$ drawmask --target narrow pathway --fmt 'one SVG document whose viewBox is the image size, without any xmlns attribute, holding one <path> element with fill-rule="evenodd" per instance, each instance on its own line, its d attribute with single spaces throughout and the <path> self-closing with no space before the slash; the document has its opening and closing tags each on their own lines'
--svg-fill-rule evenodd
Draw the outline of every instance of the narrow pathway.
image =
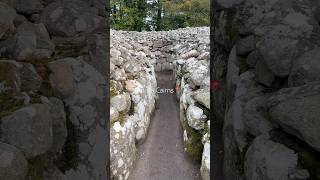
<svg viewBox="0 0 320 180">
<path fill-rule="evenodd" d="M 199 165 L 191 160 L 184 151 L 183 142 L 183 134 L 181 125 L 179 119 L 179 105 L 176 99 L 176 93 L 164 93 L 159 95 L 159 107 L 156 109 L 155 114 L 151 122 L 147 138 L 143 144 L 138 147 L 139 149 L 136 165 L 128 180 L 199 180 Z M 172 73 L 167 73 L 163 72 L 157 75 L 158 85 L 161 89 L 165 89 L 174 88 L 175 81 L 169 79 L 173 79 Z"/>
</svg>

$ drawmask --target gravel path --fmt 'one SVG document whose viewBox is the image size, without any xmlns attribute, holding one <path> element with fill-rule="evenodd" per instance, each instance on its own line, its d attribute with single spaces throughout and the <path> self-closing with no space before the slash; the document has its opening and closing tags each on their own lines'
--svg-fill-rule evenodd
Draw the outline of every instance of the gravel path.
<svg viewBox="0 0 320 180">
<path fill-rule="evenodd" d="M 176 99 L 176 95 L 172 93 L 159 94 L 158 109 L 155 110 L 155 113 L 150 125 L 148 135 L 145 141 L 142 145 L 138 146 L 139 150 L 136 165 L 132 173 L 129 178 L 129 180 L 199 180 L 199 171 L 200 165 L 191 160 L 184 151 L 183 146 L 183 134 L 181 125 L 179 119 L 179 105 Z M 172 75 L 167 73 L 162 73 L 157 75 L 159 87 L 165 89 L 174 88 L 174 80 L 169 80 L 172 79 Z"/>
</svg>

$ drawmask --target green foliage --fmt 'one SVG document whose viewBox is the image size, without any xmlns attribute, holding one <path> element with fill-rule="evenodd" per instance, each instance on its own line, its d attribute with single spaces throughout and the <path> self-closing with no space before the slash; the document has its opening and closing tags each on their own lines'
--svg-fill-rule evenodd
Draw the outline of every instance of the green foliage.
<svg viewBox="0 0 320 180">
<path fill-rule="evenodd" d="M 210 1 L 208 0 L 185 0 L 183 1 L 165 1 L 164 4 L 165 9 L 166 9 L 164 18 L 163 22 L 165 30 L 174 29 L 184 27 L 188 27 L 209 26 L 210 24 Z"/>
<path fill-rule="evenodd" d="M 114 0 L 112 1 L 111 2 L 111 7 L 113 7 L 112 16 L 112 28 L 118 30 L 141 31 L 146 28 L 145 27 L 144 19 L 146 16 L 147 10 L 146 12 L 147 4 L 145 0 Z"/>
<path fill-rule="evenodd" d="M 110 87 L 110 97 L 113 97 L 117 95 L 116 90 L 116 89 L 115 85 L 113 81 L 110 81 L 109 85 Z"/>
<path fill-rule="evenodd" d="M 168 30 L 187 27 L 209 26 L 210 22 L 210 0 L 171 0 L 173 1 L 165 0 L 155 0 L 151 3 L 144 0 L 111 0 L 112 16 L 112 28 L 118 30 L 140 31 L 145 30 L 158 30 L 156 31 L 164 30 Z"/>
</svg>

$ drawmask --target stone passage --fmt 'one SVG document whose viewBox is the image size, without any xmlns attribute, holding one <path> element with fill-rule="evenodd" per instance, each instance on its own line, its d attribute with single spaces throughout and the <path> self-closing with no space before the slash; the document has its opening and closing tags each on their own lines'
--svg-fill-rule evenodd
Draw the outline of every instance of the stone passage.
<svg viewBox="0 0 320 180">
<path fill-rule="evenodd" d="M 209 86 L 209 28 L 189 28 L 160 32 L 139 32 L 111 31 L 111 60 L 110 64 L 111 78 L 111 127 L 110 131 L 111 145 L 111 165 L 112 179 L 184 179 L 197 179 L 201 178 L 209 180 L 210 166 L 210 138 L 208 113 L 210 109 Z M 159 109 L 155 110 L 156 99 L 158 99 Z M 137 152 L 137 144 L 144 142 L 141 147 Z M 171 71 L 174 75 L 166 75 L 167 71 Z M 155 72 L 159 73 L 157 84 Z M 150 115 L 155 111 L 154 119 Z M 174 90 L 171 95 L 170 88 Z"/>
<path fill-rule="evenodd" d="M 171 180 L 195 180 L 199 179 L 199 164 L 191 160 L 184 150 L 183 139 L 183 131 L 179 121 L 179 105 L 176 99 L 175 92 L 171 93 L 168 89 L 174 89 L 175 83 L 172 71 L 170 72 L 161 72 L 157 74 L 158 82 L 159 92 L 158 106 L 152 119 L 147 138 L 139 148 L 136 164 L 132 173 L 128 179 L 131 180 L 165 180 L 163 179 Z"/>
</svg>

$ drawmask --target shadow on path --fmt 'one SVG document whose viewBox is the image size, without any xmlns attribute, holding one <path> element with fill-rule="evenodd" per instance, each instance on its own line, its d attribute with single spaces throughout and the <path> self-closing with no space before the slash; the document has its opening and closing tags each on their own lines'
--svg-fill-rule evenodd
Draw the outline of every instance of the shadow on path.
<svg viewBox="0 0 320 180">
<path fill-rule="evenodd" d="M 159 93 L 158 106 L 159 106 L 155 111 L 155 113 L 150 125 L 148 135 L 144 143 L 137 148 L 139 148 L 136 165 L 128 179 L 130 180 L 199 180 L 199 171 L 200 165 L 190 159 L 184 151 L 183 140 L 183 133 L 179 118 L 179 105 L 176 99 L 176 93 Z M 161 89 L 174 89 L 175 83 L 172 73 L 166 72 L 157 73 L 158 85 Z"/>
</svg>

